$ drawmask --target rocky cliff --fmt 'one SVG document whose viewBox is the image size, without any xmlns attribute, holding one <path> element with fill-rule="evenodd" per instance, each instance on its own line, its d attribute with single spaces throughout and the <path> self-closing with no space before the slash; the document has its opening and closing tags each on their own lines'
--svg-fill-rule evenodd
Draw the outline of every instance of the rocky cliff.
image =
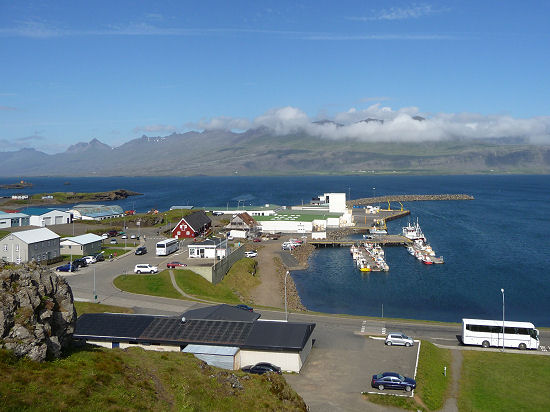
<svg viewBox="0 0 550 412">
<path fill-rule="evenodd" d="M 66 281 L 50 270 L 34 264 L 13 266 L 0 262 L 0 347 L 11 350 L 19 357 L 26 357 L 38 361 L 60 357 L 62 349 L 69 346 L 76 323 L 76 312 L 74 307 L 72 291 Z"/>
</svg>

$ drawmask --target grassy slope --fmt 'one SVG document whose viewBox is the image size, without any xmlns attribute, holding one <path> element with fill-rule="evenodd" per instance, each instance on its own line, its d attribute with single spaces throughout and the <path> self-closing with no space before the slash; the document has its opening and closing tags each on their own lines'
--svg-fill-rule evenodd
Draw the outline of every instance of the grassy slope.
<svg viewBox="0 0 550 412">
<path fill-rule="evenodd" d="M 126 351 L 87 347 L 72 353 L 62 359 L 50 362 L 38 363 L 26 360 L 16 360 L 6 351 L 0 349 L 0 409 L 4 411 L 34 410 L 39 411 L 61 410 L 97 411 L 168 410 L 208 411 L 258 411 L 262 410 L 279 411 L 305 410 L 305 405 L 299 396 L 291 389 L 282 376 L 248 376 L 240 372 L 226 371 L 211 367 L 191 355 L 179 353 L 166 353 L 142 350 L 136 347 Z M 233 372 L 244 389 L 232 388 Z"/>
<path fill-rule="evenodd" d="M 222 282 L 215 286 L 197 274 L 189 270 L 173 270 L 177 285 L 188 294 L 203 299 L 232 304 L 237 304 L 242 302 L 250 303 L 250 291 L 259 283 L 259 279 L 254 276 L 255 264 L 254 259 L 245 258 L 235 263 Z M 168 270 L 155 275 L 121 275 L 114 280 L 114 284 L 118 288 L 129 292 L 180 299 L 183 298 L 172 286 Z"/>
<path fill-rule="evenodd" d="M 517 411 L 521 410 L 530 411 L 548 411 L 550 407 L 550 398 L 548 394 L 548 384 L 550 380 L 550 357 L 537 355 L 517 354 L 477 351 L 464 351 L 462 373 L 460 385 L 459 410 L 478 411 Z"/>
<path fill-rule="evenodd" d="M 79 316 L 85 313 L 102 313 L 106 312 L 115 313 L 133 313 L 133 309 L 116 306 L 96 303 L 84 302 L 75 301 L 74 303 L 78 316 Z"/>
</svg>

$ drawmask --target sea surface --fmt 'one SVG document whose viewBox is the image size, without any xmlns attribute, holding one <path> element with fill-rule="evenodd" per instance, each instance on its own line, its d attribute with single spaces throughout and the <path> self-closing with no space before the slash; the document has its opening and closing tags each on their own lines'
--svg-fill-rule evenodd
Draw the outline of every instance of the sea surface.
<svg viewBox="0 0 550 412">
<path fill-rule="evenodd" d="M 93 192 L 123 188 L 144 194 L 115 202 L 124 208 L 144 212 L 152 208 L 164 210 L 175 204 L 234 209 L 238 206 L 271 204 L 294 205 L 308 202 L 312 197 L 327 192 L 346 192 L 350 198 L 403 194 L 465 193 L 476 197 L 471 201 L 441 201 L 407 202 L 404 207 L 411 211 L 411 216 L 388 222 L 389 233 L 399 233 L 409 220 L 418 220 L 434 251 L 445 258 L 445 264 L 428 266 L 417 261 L 401 247 L 385 247 L 389 272 L 363 274 L 355 268 L 348 248 L 319 249 L 311 256 L 309 269 L 292 273 L 303 303 L 309 309 L 322 312 L 377 316 L 392 317 L 459 322 L 464 317 L 502 319 L 502 287 L 505 300 L 505 319 L 510 320 L 532 321 L 536 326 L 550 326 L 550 177 L 518 175 L 498 176 L 364 176 L 218 177 L 178 177 L 28 178 L 35 186 L 22 190 L 0 189 L 0 197 L 18 193 L 38 193 L 58 191 Z M 0 177 L 0 183 L 13 183 L 14 179 Z M 398 203 L 392 203 L 393 208 L 399 207 Z"/>
</svg>

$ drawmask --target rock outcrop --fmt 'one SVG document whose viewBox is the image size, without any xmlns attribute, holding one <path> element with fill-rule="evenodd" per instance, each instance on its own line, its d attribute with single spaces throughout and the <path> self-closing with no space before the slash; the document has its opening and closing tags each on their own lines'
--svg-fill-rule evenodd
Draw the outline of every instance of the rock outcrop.
<svg viewBox="0 0 550 412">
<path fill-rule="evenodd" d="M 38 361 L 59 357 L 63 349 L 69 346 L 71 342 L 76 323 L 76 313 L 74 305 L 72 292 L 67 282 L 50 270 L 35 264 L 15 266 L 10 266 L 0 262 L 0 347 L 13 351 L 17 357 L 27 357 L 33 360 Z"/>
</svg>

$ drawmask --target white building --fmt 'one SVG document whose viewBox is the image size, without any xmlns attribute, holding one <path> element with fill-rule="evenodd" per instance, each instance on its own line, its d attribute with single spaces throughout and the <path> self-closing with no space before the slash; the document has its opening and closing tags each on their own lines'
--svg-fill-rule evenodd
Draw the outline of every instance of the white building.
<svg viewBox="0 0 550 412">
<path fill-rule="evenodd" d="M 102 237 L 94 234 L 85 234 L 79 236 L 71 237 L 62 239 L 60 243 L 61 249 L 61 253 L 65 255 L 80 255 L 84 256 L 95 255 L 101 252 Z"/>
<path fill-rule="evenodd" d="M 33 226 L 43 227 L 52 225 L 67 224 L 72 223 L 73 215 L 69 211 L 65 211 L 57 209 L 45 208 L 27 208 L 22 211 L 30 216 L 30 225 Z"/>
<path fill-rule="evenodd" d="M 74 206 L 72 210 L 68 211 L 73 214 L 74 219 L 91 220 L 101 220 L 118 217 L 123 217 L 124 215 L 123 209 L 117 205 L 108 205 L 86 204 L 80 204 Z"/>
<path fill-rule="evenodd" d="M 201 242 L 196 242 L 188 245 L 189 258 L 214 259 L 221 259 L 226 257 L 226 253 L 228 253 L 228 245 L 226 239 L 211 238 Z"/>
<path fill-rule="evenodd" d="M 29 215 L 22 213 L 7 213 L 0 211 L 0 229 L 5 228 L 24 226 L 29 226 L 30 219 Z"/>
<path fill-rule="evenodd" d="M 260 362 L 268 362 L 280 367 L 283 371 L 299 373 L 306 361 L 313 345 L 313 332 L 316 325 L 312 323 L 306 323 L 275 321 L 260 321 L 258 313 L 245 311 L 228 305 L 216 305 L 188 311 L 181 316 L 164 316 L 102 313 L 81 315 L 78 319 L 73 337 L 87 343 L 110 348 L 120 348 L 141 347 L 148 350 L 185 352 L 194 354 L 211 365 L 228 369 L 237 369 Z"/>
<path fill-rule="evenodd" d="M 24 263 L 32 261 L 45 263 L 52 259 L 60 256 L 60 236 L 46 228 L 34 229 L 11 233 L 0 239 L 0 258 L 12 263 Z"/>
</svg>

